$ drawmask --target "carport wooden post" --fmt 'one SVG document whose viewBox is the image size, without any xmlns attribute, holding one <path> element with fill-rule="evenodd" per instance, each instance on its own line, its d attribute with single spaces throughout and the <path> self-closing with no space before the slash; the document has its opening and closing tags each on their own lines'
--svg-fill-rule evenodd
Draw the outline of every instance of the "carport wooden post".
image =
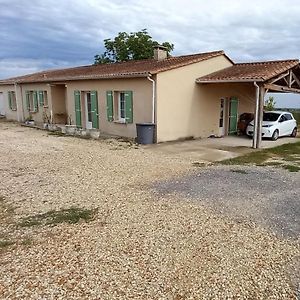
<svg viewBox="0 0 300 300">
<path fill-rule="evenodd" d="M 257 124 L 254 125 L 257 126 L 256 130 L 256 134 L 254 137 L 256 140 L 256 148 L 261 148 L 262 136 L 262 130 L 263 114 L 264 104 L 265 88 L 262 86 L 260 86 L 259 89 L 259 94 L 258 109 L 256 109 L 256 111 L 258 114 L 258 115 L 255 119 L 257 120 Z"/>
</svg>

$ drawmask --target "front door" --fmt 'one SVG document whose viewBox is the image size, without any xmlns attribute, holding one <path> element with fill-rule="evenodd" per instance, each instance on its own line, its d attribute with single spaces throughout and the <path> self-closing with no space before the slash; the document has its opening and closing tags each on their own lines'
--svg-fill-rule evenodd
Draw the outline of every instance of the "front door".
<svg viewBox="0 0 300 300">
<path fill-rule="evenodd" d="M 232 135 L 237 134 L 237 130 L 238 114 L 238 99 L 234 97 L 233 96 L 230 100 L 229 105 L 229 135 Z"/>
<path fill-rule="evenodd" d="M 225 118 L 224 120 L 225 112 L 225 99 L 221 98 L 223 99 L 220 99 L 220 108 L 219 125 L 219 136 L 224 136 L 225 134 Z"/>
<path fill-rule="evenodd" d="M 92 129 L 93 126 L 92 121 L 92 108 L 91 93 L 89 92 L 86 93 L 85 101 L 86 123 L 86 128 L 88 129 Z"/>
</svg>

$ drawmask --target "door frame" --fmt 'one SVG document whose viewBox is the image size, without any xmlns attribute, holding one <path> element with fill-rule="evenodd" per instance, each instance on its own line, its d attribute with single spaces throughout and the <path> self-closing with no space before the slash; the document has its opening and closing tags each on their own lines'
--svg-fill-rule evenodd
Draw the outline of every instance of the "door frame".
<svg viewBox="0 0 300 300">
<path fill-rule="evenodd" d="M 219 136 L 221 136 L 221 137 L 226 135 L 226 123 L 227 113 L 226 115 L 227 110 L 226 108 L 227 102 L 225 97 L 221 97 L 219 100 Z M 223 110 L 222 121 L 222 127 L 220 126 L 221 122 L 221 113 Z M 221 106 L 222 102 L 223 100 L 223 107 Z"/>
<path fill-rule="evenodd" d="M 85 116 L 85 128 L 87 129 L 91 129 L 93 128 L 93 124 L 92 121 L 89 121 L 89 117 L 88 114 L 89 116 L 88 103 L 88 93 L 90 96 L 90 106 L 92 106 L 91 102 L 91 93 L 90 91 L 86 91 L 85 93 L 84 91 L 84 100 Z M 90 112 L 91 114 L 92 107 L 91 108 Z"/>
</svg>

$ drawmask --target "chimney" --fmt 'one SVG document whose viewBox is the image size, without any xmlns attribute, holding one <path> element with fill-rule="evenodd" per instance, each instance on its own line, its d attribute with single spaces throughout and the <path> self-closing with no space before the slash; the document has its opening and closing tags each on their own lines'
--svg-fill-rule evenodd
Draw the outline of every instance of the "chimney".
<svg viewBox="0 0 300 300">
<path fill-rule="evenodd" d="M 157 46 L 154 46 L 154 59 L 159 61 L 162 60 L 166 59 L 168 55 L 167 48 L 163 46 L 159 45 L 155 45 Z"/>
</svg>

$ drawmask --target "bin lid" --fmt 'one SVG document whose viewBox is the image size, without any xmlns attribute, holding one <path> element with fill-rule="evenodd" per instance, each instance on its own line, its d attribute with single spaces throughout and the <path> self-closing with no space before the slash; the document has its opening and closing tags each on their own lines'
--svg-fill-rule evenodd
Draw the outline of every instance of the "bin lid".
<svg viewBox="0 0 300 300">
<path fill-rule="evenodd" d="M 155 123 L 149 123 L 151 122 L 147 123 L 136 123 L 136 125 L 141 126 L 155 126 Z"/>
</svg>

